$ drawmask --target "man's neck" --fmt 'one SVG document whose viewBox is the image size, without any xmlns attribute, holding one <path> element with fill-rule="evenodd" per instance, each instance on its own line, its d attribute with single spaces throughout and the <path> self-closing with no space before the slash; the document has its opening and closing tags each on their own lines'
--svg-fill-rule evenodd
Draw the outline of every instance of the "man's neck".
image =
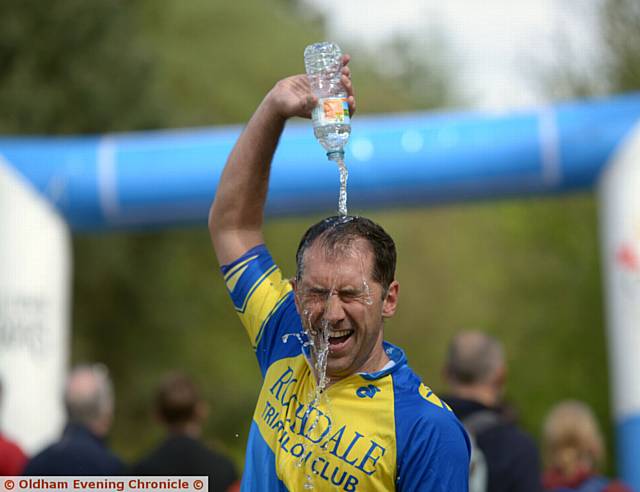
<svg viewBox="0 0 640 492">
<path fill-rule="evenodd" d="M 452 393 L 455 397 L 475 401 L 489 407 L 496 407 L 500 401 L 499 396 L 493 387 L 482 385 L 475 385 L 471 386 L 463 385 L 451 385 Z"/>
<path fill-rule="evenodd" d="M 169 427 L 170 432 L 173 434 L 182 435 L 190 437 L 194 439 L 198 439 L 200 437 L 202 428 L 200 424 L 196 422 L 189 422 Z"/>
</svg>

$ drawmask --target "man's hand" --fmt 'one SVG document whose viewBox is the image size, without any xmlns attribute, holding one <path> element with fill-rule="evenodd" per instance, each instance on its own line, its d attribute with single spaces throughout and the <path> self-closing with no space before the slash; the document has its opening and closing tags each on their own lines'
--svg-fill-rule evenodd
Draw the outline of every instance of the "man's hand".
<svg viewBox="0 0 640 492">
<path fill-rule="evenodd" d="M 284 120 L 295 116 L 305 118 L 311 118 L 311 112 L 318 103 L 318 99 L 313 93 L 306 75 L 302 74 L 293 76 L 280 80 L 267 95 L 265 98 L 264 103 L 268 108 Z M 351 78 L 351 72 L 347 65 L 350 60 L 350 55 L 343 55 L 342 63 L 343 63 L 341 80 L 347 92 L 348 96 L 347 100 L 351 114 L 355 113 L 355 100 Z"/>
</svg>

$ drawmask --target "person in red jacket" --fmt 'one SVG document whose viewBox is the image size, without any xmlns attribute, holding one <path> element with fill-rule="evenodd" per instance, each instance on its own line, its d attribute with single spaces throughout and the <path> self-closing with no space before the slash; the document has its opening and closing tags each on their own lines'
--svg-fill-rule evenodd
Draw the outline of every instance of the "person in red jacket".
<svg viewBox="0 0 640 492">
<path fill-rule="evenodd" d="M 583 491 L 594 492 L 632 492 L 629 488 L 618 480 L 611 480 L 599 474 L 604 458 L 604 448 L 602 436 L 598 424 L 590 407 L 583 402 L 572 400 L 565 400 L 555 405 L 548 414 L 545 420 L 543 430 L 543 450 L 545 465 L 543 483 L 545 490 L 557 492 Z"/>
<path fill-rule="evenodd" d="M 20 475 L 25 466 L 27 461 L 27 457 L 18 445 L 8 439 L 0 432 L 0 476 L 11 476 Z M 2 385 L 0 380 L 0 403 L 1 405 L 2 393 Z"/>
</svg>

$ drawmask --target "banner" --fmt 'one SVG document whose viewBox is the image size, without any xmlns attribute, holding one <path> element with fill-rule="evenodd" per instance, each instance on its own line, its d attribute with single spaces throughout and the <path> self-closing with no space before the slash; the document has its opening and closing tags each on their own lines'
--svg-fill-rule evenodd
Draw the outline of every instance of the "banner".
<svg viewBox="0 0 640 492">
<path fill-rule="evenodd" d="M 62 392 L 69 354 L 70 258 L 70 238 L 67 226 L 50 204 L 0 156 L 0 378 L 3 389 L 0 404 L 0 431 L 9 438 L 17 442 L 27 454 L 33 453 L 59 436 L 65 419 L 62 400 Z"/>
</svg>

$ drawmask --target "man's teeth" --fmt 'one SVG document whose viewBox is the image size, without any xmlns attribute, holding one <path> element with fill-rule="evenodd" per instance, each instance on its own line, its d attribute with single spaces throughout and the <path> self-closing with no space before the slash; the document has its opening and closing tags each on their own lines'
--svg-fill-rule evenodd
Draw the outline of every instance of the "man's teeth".
<svg viewBox="0 0 640 492">
<path fill-rule="evenodd" d="M 330 333 L 329 338 L 337 338 L 341 337 L 346 336 L 352 333 L 352 330 L 341 330 L 339 331 L 335 331 Z"/>
</svg>

